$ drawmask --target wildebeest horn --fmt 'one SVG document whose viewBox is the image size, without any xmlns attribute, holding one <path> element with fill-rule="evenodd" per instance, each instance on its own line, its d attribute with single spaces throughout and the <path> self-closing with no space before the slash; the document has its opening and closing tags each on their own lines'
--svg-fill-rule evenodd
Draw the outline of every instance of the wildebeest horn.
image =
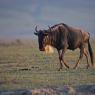
<svg viewBox="0 0 95 95">
<path fill-rule="evenodd" d="M 34 34 L 37 35 L 38 35 L 37 25 L 35 28 L 36 33 L 35 31 Z"/>
<path fill-rule="evenodd" d="M 50 31 L 51 31 L 51 27 L 49 26 L 48 26 Z"/>
<path fill-rule="evenodd" d="M 36 25 L 35 30 L 37 32 L 38 32 L 37 27 Z"/>
</svg>

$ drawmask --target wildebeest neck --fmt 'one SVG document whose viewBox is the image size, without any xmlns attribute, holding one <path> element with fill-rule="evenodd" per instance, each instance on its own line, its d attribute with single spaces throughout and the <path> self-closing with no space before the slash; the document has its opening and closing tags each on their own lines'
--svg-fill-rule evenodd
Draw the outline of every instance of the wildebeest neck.
<svg viewBox="0 0 95 95">
<path fill-rule="evenodd" d="M 52 44 L 50 44 L 59 50 L 63 48 L 63 45 L 65 43 L 64 39 L 66 39 L 67 31 L 64 32 L 65 27 L 64 26 L 62 23 L 61 24 L 55 25 L 51 27 L 51 32 L 50 37 L 51 35 L 51 40 Z M 61 44 L 62 42 L 63 44 Z"/>
</svg>

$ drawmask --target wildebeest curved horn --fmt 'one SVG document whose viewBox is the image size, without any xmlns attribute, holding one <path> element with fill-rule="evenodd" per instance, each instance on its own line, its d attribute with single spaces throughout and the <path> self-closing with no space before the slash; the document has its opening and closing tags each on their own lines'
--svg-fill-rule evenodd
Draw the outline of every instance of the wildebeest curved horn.
<svg viewBox="0 0 95 95">
<path fill-rule="evenodd" d="M 50 31 L 51 31 L 51 27 L 49 26 L 48 26 Z"/>
<path fill-rule="evenodd" d="M 38 35 L 37 25 L 35 28 L 36 33 L 35 31 L 34 34 L 37 35 Z"/>
<path fill-rule="evenodd" d="M 35 30 L 37 32 L 38 32 L 37 27 L 36 25 Z"/>
</svg>

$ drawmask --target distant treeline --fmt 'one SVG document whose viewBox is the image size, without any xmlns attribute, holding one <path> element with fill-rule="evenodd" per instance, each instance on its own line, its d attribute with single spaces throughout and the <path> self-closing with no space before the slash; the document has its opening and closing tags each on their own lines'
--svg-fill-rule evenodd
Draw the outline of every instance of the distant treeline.
<svg viewBox="0 0 95 95">
<path fill-rule="evenodd" d="M 4 41 L 0 41 L 0 46 L 4 46 L 17 45 L 23 45 L 23 42 L 19 39 L 15 39 L 17 40 L 9 41 L 10 42 Z"/>
<path fill-rule="evenodd" d="M 36 45 L 37 47 L 38 43 L 37 39 L 14 39 L 12 40 L 8 40 L 10 41 L 4 40 L 0 40 L 0 46 L 5 46 L 18 45 L 22 45 L 35 46 Z"/>
</svg>

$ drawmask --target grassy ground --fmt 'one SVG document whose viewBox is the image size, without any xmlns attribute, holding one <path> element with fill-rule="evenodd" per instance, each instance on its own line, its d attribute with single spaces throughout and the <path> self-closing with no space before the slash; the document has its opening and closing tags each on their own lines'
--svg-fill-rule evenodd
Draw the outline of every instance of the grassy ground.
<svg viewBox="0 0 95 95">
<path fill-rule="evenodd" d="M 63 70 L 59 71 L 58 70 L 59 65 L 57 64 L 59 63 L 57 51 L 53 54 L 45 54 L 44 52 L 40 52 L 38 49 L 37 43 L 36 45 L 35 42 L 30 43 L 32 44 L 26 45 L 14 45 L 4 46 L 0 46 L 0 90 L 21 89 L 20 88 L 35 88 L 50 86 L 58 86 L 69 85 L 74 86 L 79 85 L 83 85 L 87 84 L 87 85 L 91 84 L 95 84 L 95 68 L 92 68 L 86 69 L 86 63 L 85 56 L 77 69 L 72 69 L 72 68 L 75 64 L 75 63 L 79 56 L 79 50 L 73 51 L 75 52 L 69 51 L 68 50 L 65 56 L 65 60 L 67 61 L 71 68 L 70 69 L 66 69 L 64 66 Z M 92 43 L 92 47 L 95 54 L 95 46 L 93 41 Z"/>
</svg>

